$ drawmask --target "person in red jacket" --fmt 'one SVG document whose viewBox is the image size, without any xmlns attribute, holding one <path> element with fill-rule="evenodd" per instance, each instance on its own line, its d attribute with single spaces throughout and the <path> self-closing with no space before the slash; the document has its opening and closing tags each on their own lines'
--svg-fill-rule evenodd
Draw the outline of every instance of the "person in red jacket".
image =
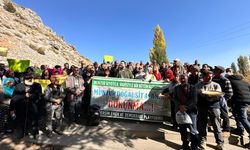
<svg viewBox="0 0 250 150">
<path fill-rule="evenodd" d="M 162 79 L 162 77 L 160 72 L 159 71 L 159 66 L 158 65 L 154 65 L 153 70 L 154 75 L 157 81 L 163 80 Z"/>
<path fill-rule="evenodd" d="M 165 72 L 165 81 L 167 82 L 171 82 L 174 77 L 173 71 L 171 69 L 167 69 Z"/>
</svg>

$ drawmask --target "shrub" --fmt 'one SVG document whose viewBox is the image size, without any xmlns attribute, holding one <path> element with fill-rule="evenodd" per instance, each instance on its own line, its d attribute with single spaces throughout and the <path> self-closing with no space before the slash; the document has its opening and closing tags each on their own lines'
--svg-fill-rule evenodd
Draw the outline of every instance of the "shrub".
<svg viewBox="0 0 250 150">
<path fill-rule="evenodd" d="M 38 52 L 39 54 L 44 55 L 45 55 L 45 49 L 42 47 L 38 47 L 32 44 L 29 44 L 29 47 L 34 50 Z"/>
<path fill-rule="evenodd" d="M 44 55 L 45 55 L 45 49 L 41 47 L 36 50 L 39 54 Z"/>
<path fill-rule="evenodd" d="M 9 12 L 11 13 L 15 13 L 16 11 L 16 9 L 11 2 L 9 2 L 5 4 L 4 9 Z"/>
</svg>

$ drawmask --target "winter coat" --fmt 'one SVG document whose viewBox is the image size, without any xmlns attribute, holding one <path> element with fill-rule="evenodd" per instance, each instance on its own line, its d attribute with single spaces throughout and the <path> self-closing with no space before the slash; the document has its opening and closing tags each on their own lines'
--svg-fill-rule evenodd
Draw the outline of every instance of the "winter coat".
<svg viewBox="0 0 250 150">
<path fill-rule="evenodd" d="M 242 76 L 238 75 L 232 75 L 227 78 L 230 80 L 233 90 L 233 95 L 231 99 L 232 99 L 232 103 L 240 102 L 249 103 L 250 105 L 250 84 L 248 82 L 244 81 Z"/>
</svg>

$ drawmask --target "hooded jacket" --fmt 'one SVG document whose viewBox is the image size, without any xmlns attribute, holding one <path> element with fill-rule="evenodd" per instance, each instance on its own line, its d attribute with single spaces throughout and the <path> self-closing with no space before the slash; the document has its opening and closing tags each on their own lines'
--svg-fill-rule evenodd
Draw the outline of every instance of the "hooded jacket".
<svg viewBox="0 0 250 150">
<path fill-rule="evenodd" d="M 250 103 L 250 84 L 248 82 L 244 81 L 242 76 L 238 75 L 232 75 L 227 78 L 230 80 L 233 90 L 232 103 L 240 102 L 249 103 Z"/>
</svg>

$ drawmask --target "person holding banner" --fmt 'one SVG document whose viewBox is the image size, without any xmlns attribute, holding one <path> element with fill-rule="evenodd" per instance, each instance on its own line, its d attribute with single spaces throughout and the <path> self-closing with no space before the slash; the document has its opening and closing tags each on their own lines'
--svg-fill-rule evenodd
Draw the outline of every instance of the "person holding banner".
<svg viewBox="0 0 250 150">
<path fill-rule="evenodd" d="M 63 112 L 63 100 L 65 96 L 63 87 L 60 84 L 59 86 L 59 82 L 55 76 L 53 76 L 50 78 L 51 84 L 48 85 L 45 90 L 45 94 L 44 98 L 46 101 L 46 110 L 47 114 L 46 125 L 46 133 L 47 137 L 51 138 L 52 136 L 52 131 L 60 135 L 62 135 L 61 128 L 60 130 L 62 120 Z M 55 120 L 55 124 L 53 127 L 53 121 L 52 123 L 53 117 Z"/>
<path fill-rule="evenodd" d="M 153 81 L 157 81 L 154 74 L 153 69 L 152 67 L 148 67 L 148 72 L 146 72 L 145 80 L 150 82 Z"/>
<path fill-rule="evenodd" d="M 135 79 L 139 79 L 143 80 L 146 76 L 145 71 L 144 73 L 143 67 L 140 66 L 138 69 L 139 70 L 135 75 Z"/>
<path fill-rule="evenodd" d="M 110 77 L 117 77 L 119 70 L 119 62 L 118 61 L 114 61 L 114 62 L 111 68 L 110 73 Z"/>
<path fill-rule="evenodd" d="M 159 67 L 160 66 L 157 65 L 153 66 L 153 73 L 155 77 L 156 80 L 158 81 L 162 80 L 162 77 L 160 72 L 159 71 Z"/>
<path fill-rule="evenodd" d="M 83 76 L 84 82 L 85 91 L 84 89 L 84 95 L 83 100 L 84 98 L 83 104 L 83 108 L 84 114 L 87 114 L 89 108 L 91 96 L 91 84 L 92 78 L 95 74 L 95 70 L 94 66 L 90 65 L 89 64 L 86 68 L 86 73 L 84 77 Z"/>
<path fill-rule="evenodd" d="M 131 71 L 127 68 L 126 67 L 126 62 L 125 61 L 121 61 L 120 66 L 119 64 L 119 69 L 120 69 L 117 75 L 118 78 L 128 78 L 133 79 L 134 77 Z"/>
<path fill-rule="evenodd" d="M 183 74 L 182 73 L 179 77 L 180 85 L 176 86 L 174 90 L 174 100 L 176 108 L 176 112 L 180 111 L 182 113 L 187 113 L 191 120 L 191 124 L 185 124 L 187 123 L 181 124 L 179 124 L 180 131 L 182 143 L 182 148 L 183 150 L 187 150 L 191 149 L 189 148 L 188 134 L 187 129 L 189 129 L 191 137 L 191 148 L 193 150 L 197 150 L 198 148 L 198 134 L 196 122 L 197 122 L 197 93 L 195 87 L 189 84 L 188 83 L 187 75 Z"/>
<path fill-rule="evenodd" d="M 79 75 L 79 69 L 78 67 L 74 67 L 73 70 L 72 75 L 69 75 L 66 80 L 66 81 L 67 99 L 69 103 L 70 119 L 69 117 L 70 122 L 73 121 L 78 123 L 80 118 L 80 114 L 82 106 L 82 101 L 83 93 L 85 89 L 84 85 L 84 81 L 82 77 L 82 76 Z"/>
</svg>

